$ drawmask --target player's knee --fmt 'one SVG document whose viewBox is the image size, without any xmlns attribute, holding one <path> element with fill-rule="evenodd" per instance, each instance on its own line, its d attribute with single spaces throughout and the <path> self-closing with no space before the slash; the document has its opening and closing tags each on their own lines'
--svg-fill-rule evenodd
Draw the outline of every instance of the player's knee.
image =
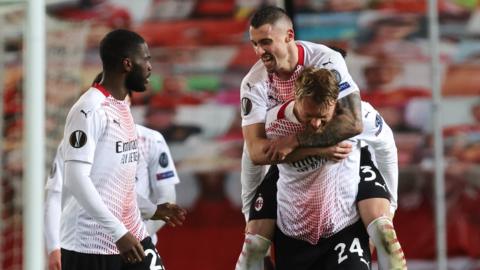
<svg viewBox="0 0 480 270">
<path fill-rule="evenodd" d="M 389 200 L 382 198 L 371 198 L 373 199 L 368 199 L 358 202 L 359 213 L 365 227 L 369 226 L 374 220 L 384 216 L 386 217 L 390 217 L 390 204 Z"/>
<path fill-rule="evenodd" d="M 247 234 L 258 235 L 268 240 L 272 240 L 273 238 L 275 227 L 275 220 L 273 219 L 259 219 L 257 220 L 252 220 L 247 223 Z"/>
</svg>

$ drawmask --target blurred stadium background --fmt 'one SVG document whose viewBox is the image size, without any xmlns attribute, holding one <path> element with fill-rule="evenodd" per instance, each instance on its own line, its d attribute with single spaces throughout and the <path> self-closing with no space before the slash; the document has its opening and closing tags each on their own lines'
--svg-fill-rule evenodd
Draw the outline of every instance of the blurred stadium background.
<svg viewBox="0 0 480 270">
<path fill-rule="evenodd" d="M 248 17 L 260 5 L 275 4 L 284 5 L 294 18 L 297 38 L 332 45 L 346 50 L 349 70 L 361 89 L 362 98 L 375 106 L 394 130 L 399 153 L 400 170 L 399 189 L 399 208 L 394 222 L 411 269 L 436 270 L 435 214 L 432 103 L 429 42 L 425 0 L 299 0 L 291 1 L 245 0 L 47 0 L 46 85 L 46 157 L 44 162 L 47 173 L 57 145 L 61 138 L 66 114 L 71 105 L 102 69 L 96 46 L 105 33 L 114 28 L 130 28 L 146 38 L 153 58 L 153 71 L 150 91 L 134 96 L 132 109 L 136 121 L 161 132 L 169 142 L 181 179 L 177 191 L 178 203 L 189 210 L 186 223 L 182 228 L 165 228 L 160 231 L 158 248 L 168 270 L 195 269 L 216 270 L 233 269 L 243 241 L 244 220 L 240 210 L 240 187 L 239 174 L 242 143 L 239 108 L 239 86 L 242 78 L 256 59 L 248 39 Z M 438 0 L 440 39 L 439 46 L 442 102 L 441 113 L 443 128 L 448 269 L 480 270 L 480 84 L 480 0 Z M 24 168 L 22 164 L 23 112 L 23 45 L 26 1 L 0 1 L 0 73 L 3 108 L 1 149 L 0 222 L 0 269 L 11 270 L 22 269 L 22 209 L 23 205 L 22 186 Z"/>
</svg>

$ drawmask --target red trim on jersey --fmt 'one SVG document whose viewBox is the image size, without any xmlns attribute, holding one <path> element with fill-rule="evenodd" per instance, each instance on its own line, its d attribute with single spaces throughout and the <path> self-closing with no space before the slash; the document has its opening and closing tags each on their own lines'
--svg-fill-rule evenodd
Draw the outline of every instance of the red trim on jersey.
<svg viewBox="0 0 480 270">
<path fill-rule="evenodd" d="M 304 56 L 305 54 L 303 46 L 299 44 L 296 44 L 296 45 L 298 49 L 298 60 L 297 65 L 299 65 L 303 66 L 305 61 Z M 268 77 L 270 82 L 273 82 L 273 74 L 269 73 L 268 72 Z"/>
<path fill-rule="evenodd" d="M 303 67 L 304 63 L 304 56 L 305 54 L 303 46 L 299 44 L 297 44 L 298 52 L 298 64 L 296 65 L 302 65 Z"/>
<path fill-rule="evenodd" d="M 97 89 L 104 95 L 107 97 L 111 95 L 110 94 L 103 85 L 99 84 L 100 83 L 96 83 L 92 85 L 94 86 L 93 87 Z"/>
<path fill-rule="evenodd" d="M 277 114 L 277 119 L 284 119 L 285 117 L 285 110 L 288 105 L 289 104 L 294 100 L 292 99 L 288 101 L 282 105 Z"/>
</svg>

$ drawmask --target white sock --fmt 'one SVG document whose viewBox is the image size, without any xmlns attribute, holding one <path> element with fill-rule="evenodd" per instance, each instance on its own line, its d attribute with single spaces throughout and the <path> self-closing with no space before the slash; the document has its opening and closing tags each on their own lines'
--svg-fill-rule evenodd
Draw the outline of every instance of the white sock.
<svg viewBox="0 0 480 270">
<path fill-rule="evenodd" d="M 367 230 L 370 237 L 376 248 L 377 253 L 378 265 L 380 270 L 403 270 L 407 269 L 406 262 L 403 251 L 399 242 L 396 235 L 391 219 L 385 216 L 383 216 L 374 220 L 368 225 Z"/>
<path fill-rule="evenodd" d="M 257 234 L 246 234 L 244 244 L 241 253 L 237 262 L 235 270 L 264 270 L 264 258 L 271 244 L 270 240 Z"/>
</svg>

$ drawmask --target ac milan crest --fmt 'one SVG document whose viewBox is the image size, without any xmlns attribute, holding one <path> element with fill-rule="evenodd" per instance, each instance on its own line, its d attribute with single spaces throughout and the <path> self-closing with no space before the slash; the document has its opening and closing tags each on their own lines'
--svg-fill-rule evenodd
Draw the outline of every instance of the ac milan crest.
<svg viewBox="0 0 480 270">
<path fill-rule="evenodd" d="M 257 212 L 259 211 L 263 208 L 264 202 L 263 198 L 262 197 L 260 193 L 254 204 L 254 207 Z"/>
</svg>

